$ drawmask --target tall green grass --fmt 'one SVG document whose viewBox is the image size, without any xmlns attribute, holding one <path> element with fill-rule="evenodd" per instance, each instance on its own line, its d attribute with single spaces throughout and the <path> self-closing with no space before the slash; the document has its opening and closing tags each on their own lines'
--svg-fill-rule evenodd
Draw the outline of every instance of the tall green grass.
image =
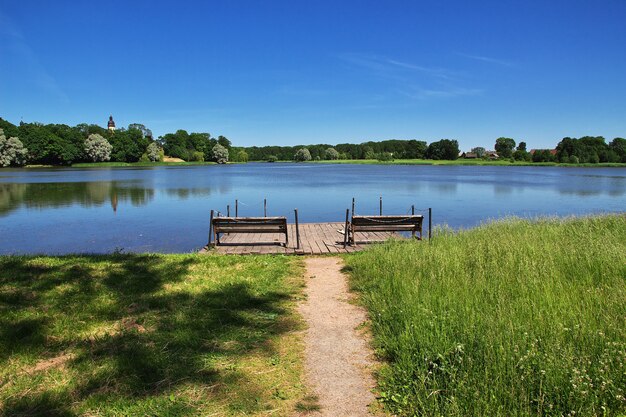
<svg viewBox="0 0 626 417">
<path fill-rule="evenodd" d="M 387 361 L 379 376 L 380 397 L 389 410 L 400 415 L 490 416 L 567 415 L 623 415 L 626 411 L 626 217 L 621 215 L 563 220 L 545 219 L 535 221 L 508 219 L 458 233 L 442 230 L 431 242 L 392 242 L 347 258 L 348 269 L 352 271 L 352 284 L 369 310 L 377 352 Z"/>
</svg>

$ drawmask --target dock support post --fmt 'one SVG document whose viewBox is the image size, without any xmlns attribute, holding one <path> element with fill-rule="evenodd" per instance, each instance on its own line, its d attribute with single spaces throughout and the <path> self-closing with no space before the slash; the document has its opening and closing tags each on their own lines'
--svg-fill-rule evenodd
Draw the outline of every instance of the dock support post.
<svg viewBox="0 0 626 417">
<path fill-rule="evenodd" d="M 382 196 L 380 196 L 379 205 L 379 213 L 382 217 L 382 211 L 383 205 Z"/>
<path fill-rule="evenodd" d="M 235 203 L 235 217 L 238 217 L 238 201 L 236 198 Z"/>
<path fill-rule="evenodd" d="M 212 239 L 212 235 L 213 231 L 212 227 L 212 223 L 214 215 L 214 210 L 211 210 L 210 215 L 210 224 L 209 231 L 208 242 L 207 247 L 209 248 L 211 247 Z"/>
<path fill-rule="evenodd" d="M 432 237 L 432 208 L 429 208 L 428 211 L 429 220 L 428 218 L 429 226 L 429 232 L 428 230 L 429 236 L 429 243 Z"/>
<path fill-rule="evenodd" d="M 296 249 L 300 249 L 300 240 L 299 229 L 298 214 L 298 210 L 297 207 L 294 211 L 295 216 L 295 220 L 296 238 Z"/>
<path fill-rule="evenodd" d="M 355 206 L 355 199 L 353 196 L 352 201 L 352 216 L 354 216 Z"/>
<path fill-rule="evenodd" d="M 264 200 L 264 217 L 267 217 L 267 202 L 265 197 Z"/>
<path fill-rule="evenodd" d="M 412 216 L 413 215 L 415 215 L 415 208 L 413 204 L 411 207 Z"/>
<path fill-rule="evenodd" d="M 343 247 L 346 248 L 348 238 L 349 230 L 348 225 L 349 227 L 349 217 L 350 211 L 348 208 L 346 211 L 346 217 L 344 231 L 344 238 Z"/>
<path fill-rule="evenodd" d="M 227 205 L 227 217 L 230 217 L 230 205 Z"/>
</svg>

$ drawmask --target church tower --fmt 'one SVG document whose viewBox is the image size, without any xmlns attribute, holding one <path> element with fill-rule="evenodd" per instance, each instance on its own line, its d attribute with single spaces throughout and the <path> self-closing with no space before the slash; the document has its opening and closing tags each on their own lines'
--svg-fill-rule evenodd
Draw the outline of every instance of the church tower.
<svg viewBox="0 0 626 417">
<path fill-rule="evenodd" d="M 114 133 L 115 129 L 115 123 L 113 120 L 112 114 L 111 116 L 110 114 L 109 120 L 107 126 L 108 126 L 108 130 L 112 133 Z"/>
</svg>

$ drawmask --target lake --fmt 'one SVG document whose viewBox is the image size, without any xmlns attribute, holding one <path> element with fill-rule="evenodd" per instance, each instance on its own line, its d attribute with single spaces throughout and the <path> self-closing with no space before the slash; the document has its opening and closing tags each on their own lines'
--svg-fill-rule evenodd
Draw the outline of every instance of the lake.
<svg viewBox="0 0 626 417">
<path fill-rule="evenodd" d="M 237 165 L 178 166 L 116 168 L 92 168 L 0 169 L 0 254 L 24 254 L 109 253 L 116 250 L 127 252 L 190 252 L 200 249 L 207 241 L 210 209 L 225 211 L 228 203 L 234 213 L 235 198 L 239 200 L 239 216 L 262 216 L 265 197 L 269 216 L 287 216 L 289 222 L 293 222 L 293 209 L 298 207 L 300 222 L 342 221 L 355 196 L 357 214 L 379 214 L 379 196 L 383 196 L 384 214 L 408 214 L 413 204 L 419 213 L 432 206 L 434 225 L 446 224 L 454 228 L 469 228 L 487 220 L 512 215 L 530 217 L 545 215 L 563 216 L 625 211 L 626 205 L 626 168 L 575 168 L 553 167 L 348 165 L 250 163 Z"/>
</svg>

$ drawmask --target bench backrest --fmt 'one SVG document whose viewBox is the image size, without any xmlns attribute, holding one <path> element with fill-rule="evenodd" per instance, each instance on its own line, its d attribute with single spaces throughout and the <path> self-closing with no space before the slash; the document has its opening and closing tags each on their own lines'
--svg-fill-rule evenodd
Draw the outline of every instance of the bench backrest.
<svg viewBox="0 0 626 417">
<path fill-rule="evenodd" d="M 213 226 L 216 231 L 225 228 L 232 230 L 239 228 L 244 229 L 252 228 L 257 229 L 286 230 L 287 226 L 287 221 L 286 217 L 213 217 Z"/>
<path fill-rule="evenodd" d="M 367 228 L 368 226 L 380 228 L 385 227 L 395 228 L 400 226 L 413 227 L 416 229 L 420 229 L 422 225 L 423 219 L 423 215 L 394 215 L 372 216 L 352 216 L 352 225 L 358 227 L 363 227 Z"/>
</svg>

